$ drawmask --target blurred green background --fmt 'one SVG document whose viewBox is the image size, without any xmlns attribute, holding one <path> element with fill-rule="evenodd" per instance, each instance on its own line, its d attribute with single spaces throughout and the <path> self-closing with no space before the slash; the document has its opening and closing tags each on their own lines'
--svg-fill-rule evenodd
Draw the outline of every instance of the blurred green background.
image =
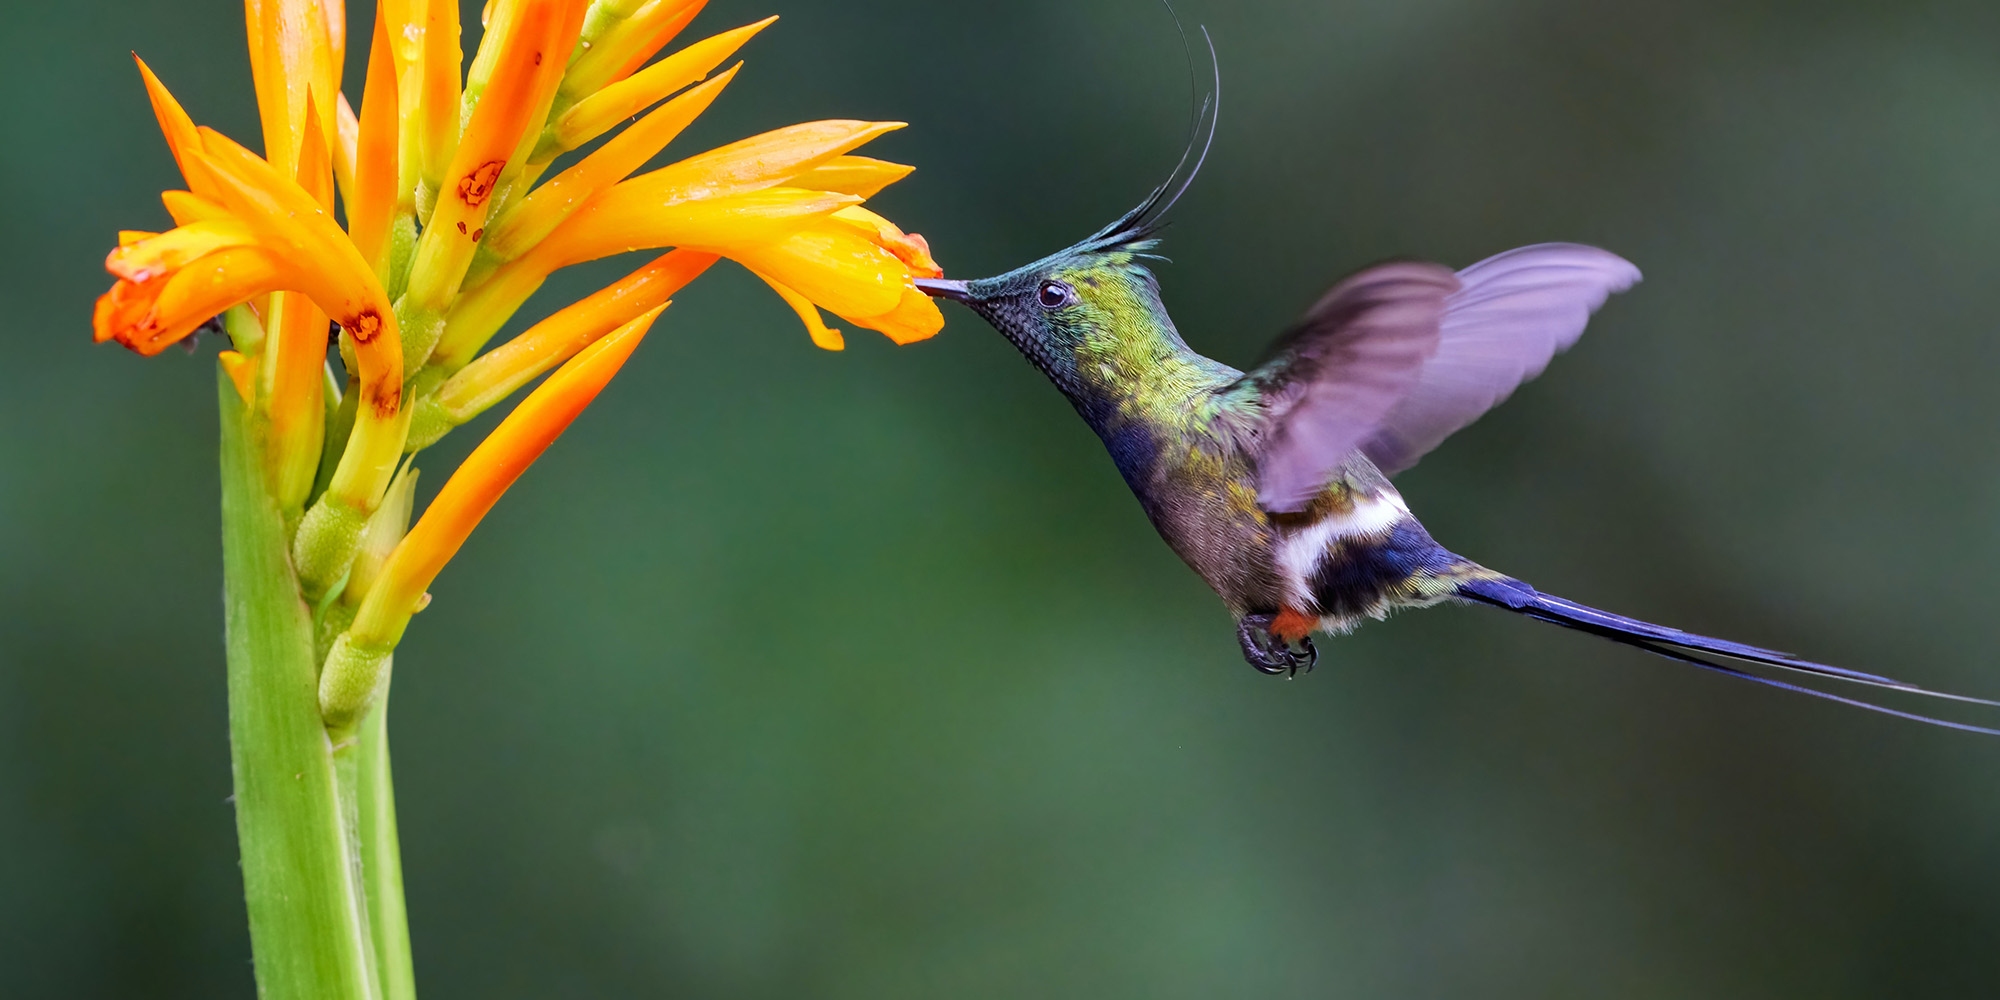
<svg viewBox="0 0 2000 1000">
<path fill-rule="evenodd" d="M 392 724 L 419 984 L 432 997 L 1849 997 L 1981 995 L 2000 979 L 2000 745 L 1736 684 L 1482 609 L 1432 610 L 1325 643 L 1319 672 L 1288 684 L 1244 666 L 1222 607 L 1155 538 L 1091 434 L 996 334 L 955 306 L 942 337 L 904 350 L 857 330 L 844 354 L 817 352 L 777 298 L 727 267 L 685 292 L 616 384 L 506 498 L 444 575 L 399 655 Z M 1193 345 L 1240 366 L 1339 273 L 1393 254 L 1464 264 L 1523 242 L 1585 240 L 1628 255 L 1647 273 L 1546 376 L 1401 481 L 1444 543 L 1572 598 L 1942 686 L 1995 694 L 2000 512 L 1995 273 L 2000 267 L 2000 9 L 1989 3 L 1185 0 L 1183 14 L 1213 29 L 1227 84 L 1218 148 L 1168 234 L 1165 296 Z M 13 3 L 0 36 L 0 337 L 0 964 L 8 997 L 251 996 L 229 795 L 220 622 L 213 344 L 148 360 L 89 341 L 88 315 L 116 229 L 164 226 L 155 192 L 178 182 L 126 53 L 140 50 L 200 120 L 256 140 L 237 4 Z M 1071 242 L 1138 200 L 1178 153 L 1187 83 L 1170 20 L 1148 0 L 795 0 L 746 52 L 749 70 L 673 154 L 810 117 L 890 117 L 915 123 L 869 150 L 921 166 L 876 206 L 930 238 L 953 275 L 988 275 Z M 631 267 L 611 260 L 552 281 L 529 319 Z M 720 31 L 774 5 L 715 0 L 695 28 Z M 478 434 L 459 432 L 424 462 L 431 491 Z"/>
</svg>

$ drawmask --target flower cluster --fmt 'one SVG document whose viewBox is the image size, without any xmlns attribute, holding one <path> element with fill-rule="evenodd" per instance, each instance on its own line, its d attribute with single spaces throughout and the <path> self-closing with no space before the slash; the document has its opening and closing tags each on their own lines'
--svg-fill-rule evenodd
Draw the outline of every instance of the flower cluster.
<svg viewBox="0 0 2000 1000">
<path fill-rule="evenodd" d="M 174 229 L 122 233 L 106 264 L 118 281 L 95 305 L 94 333 L 149 356 L 218 321 L 233 343 L 220 362 L 256 426 L 272 499 L 295 529 L 290 549 L 301 593 L 322 624 L 321 712 L 335 730 L 354 721 L 386 678 L 386 661 L 435 576 L 494 501 L 598 393 L 677 291 L 725 257 L 767 282 L 799 315 L 819 347 L 843 347 L 821 310 L 905 344 L 934 335 L 943 319 L 913 280 L 940 274 L 923 240 L 860 206 L 911 168 L 852 153 L 901 123 L 836 120 L 793 125 L 639 172 L 719 96 L 742 65 L 717 70 L 775 17 L 705 38 L 656 58 L 702 9 L 706 0 L 488 0 L 476 56 L 464 73 L 457 5 L 449 0 L 383 0 L 376 10 L 359 112 L 341 91 L 347 17 L 341 0 L 246 0 L 251 63 L 263 136 L 263 155 L 194 122 L 143 61 L 138 68 L 186 187 L 162 195 Z M 453 475 L 416 525 L 409 528 L 415 472 L 404 458 L 554 369 Z M 669 252 L 488 351 L 488 342 L 557 268 L 649 247 Z"/>
</svg>

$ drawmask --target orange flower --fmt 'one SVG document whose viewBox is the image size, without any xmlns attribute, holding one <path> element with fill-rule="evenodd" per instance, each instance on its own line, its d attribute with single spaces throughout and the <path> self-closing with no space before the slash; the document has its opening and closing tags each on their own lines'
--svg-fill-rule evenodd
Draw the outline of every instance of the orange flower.
<svg viewBox="0 0 2000 1000">
<path fill-rule="evenodd" d="M 803 304 L 816 303 L 852 323 L 883 333 L 901 345 L 933 336 L 942 327 L 942 317 L 929 298 L 910 283 L 911 277 L 942 277 L 942 271 L 930 256 L 928 245 L 920 236 L 907 235 L 881 216 L 851 205 L 781 241 L 740 252 L 738 259 L 788 300 L 807 322 L 821 346 L 838 350 L 842 345 L 838 332 L 825 329 Z"/>
<path fill-rule="evenodd" d="M 394 646 L 414 602 L 491 503 L 601 388 L 669 300 L 722 256 L 738 261 L 769 283 L 826 349 L 844 345 L 819 310 L 906 343 L 935 334 L 943 318 L 913 280 L 940 274 L 924 241 L 860 205 L 912 168 L 852 153 L 902 124 L 834 119 L 780 128 L 634 175 L 716 101 L 743 64 L 721 68 L 774 18 L 715 34 L 651 61 L 704 7 L 702 0 L 492 0 L 478 51 L 463 79 L 456 6 L 435 0 L 383 0 L 374 16 L 359 114 L 340 91 L 345 8 L 328 0 L 245 0 L 264 156 L 194 122 L 142 61 L 141 77 L 187 188 L 163 195 L 175 229 L 124 233 L 106 261 L 115 282 L 93 311 L 95 335 L 153 355 L 231 309 L 224 371 L 259 421 L 272 498 L 287 515 L 298 587 L 322 614 L 359 606 L 342 648 L 365 660 Z M 401 513 L 373 518 L 404 457 L 560 366 L 446 484 L 433 508 L 383 562 Z M 555 269 L 639 248 L 674 249 L 482 356 L 488 341 Z M 329 669 L 328 718 L 366 702 L 374 680 Z M 609 133 L 602 145 L 543 179 L 562 155 Z M 327 365 L 328 320 L 338 327 L 341 374 Z M 345 580 L 340 601 L 322 599 Z"/>
<path fill-rule="evenodd" d="M 457 0 L 377 0 L 357 105 L 342 90 L 347 14 L 343 0 L 244 0 L 262 155 L 194 121 L 143 62 L 138 64 L 148 98 L 185 184 L 161 196 L 173 226 L 121 232 L 105 263 L 114 281 L 92 310 L 93 334 L 151 356 L 218 319 L 232 345 L 218 354 L 232 762 L 259 991 L 272 996 L 407 997 L 414 993 L 381 704 L 396 646 L 440 574 L 501 496 L 600 393 L 675 296 L 725 256 L 753 270 L 796 312 L 819 347 L 843 347 L 821 309 L 905 343 L 935 334 L 942 316 L 914 281 L 940 273 L 924 241 L 860 206 L 912 168 L 854 153 L 901 123 L 835 120 L 793 125 L 645 169 L 729 88 L 744 63 L 731 61 L 774 17 L 662 51 L 703 10 L 706 0 L 486 0 L 478 48 L 464 74 Z M 486 345 L 555 269 L 636 249 L 664 249 L 654 260 L 487 351 Z M 528 394 L 452 474 L 416 521 L 416 453 L 524 388 Z"/>
</svg>

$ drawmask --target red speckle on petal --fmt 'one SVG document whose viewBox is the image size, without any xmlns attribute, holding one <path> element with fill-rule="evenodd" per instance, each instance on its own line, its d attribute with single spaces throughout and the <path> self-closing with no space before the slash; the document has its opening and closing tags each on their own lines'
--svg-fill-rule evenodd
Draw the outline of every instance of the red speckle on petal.
<svg viewBox="0 0 2000 1000">
<path fill-rule="evenodd" d="M 467 206 L 476 207 L 484 203 L 491 193 L 498 176 L 504 167 L 504 160 L 491 160 L 482 164 L 459 181 L 457 189 L 460 198 Z"/>
<path fill-rule="evenodd" d="M 370 400 L 374 412 L 380 417 L 386 418 L 393 417 L 397 412 L 400 405 L 401 388 L 399 384 L 387 386 Z"/>
<path fill-rule="evenodd" d="M 364 345 L 369 343 L 380 333 L 382 326 L 381 318 L 373 311 L 366 311 L 340 323 L 343 329 L 357 345 Z"/>
</svg>

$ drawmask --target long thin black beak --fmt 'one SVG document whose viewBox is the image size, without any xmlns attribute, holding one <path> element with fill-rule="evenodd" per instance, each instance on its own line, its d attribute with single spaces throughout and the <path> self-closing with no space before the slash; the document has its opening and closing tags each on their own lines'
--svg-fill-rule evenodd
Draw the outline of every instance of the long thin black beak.
<svg viewBox="0 0 2000 1000">
<path fill-rule="evenodd" d="M 944 298 L 964 302 L 970 301 L 971 295 L 967 281 L 962 280 L 918 278 L 913 281 L 918 289 L 933 297 Z"/>
</svg>

